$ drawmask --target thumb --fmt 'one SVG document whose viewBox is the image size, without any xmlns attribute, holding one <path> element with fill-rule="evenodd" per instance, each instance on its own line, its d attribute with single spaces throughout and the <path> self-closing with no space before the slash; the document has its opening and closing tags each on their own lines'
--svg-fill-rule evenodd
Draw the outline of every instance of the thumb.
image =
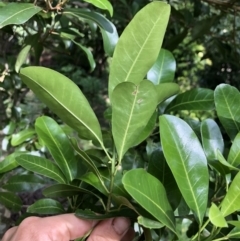
<svg viewBox="0 0 240 241">
<path fill-rule="evenodd" d="M 95 227 L 90 236 L 88 239 L 88 241 L 100 241 L 104 240 L 111 241 L 119 241 L 122 239 L 129 229 L 131 224 L 130 220 L 126 218 L 122 217 L 119 217 L 117 218 L 105 220 L 100 223 Z"/>
</svg>

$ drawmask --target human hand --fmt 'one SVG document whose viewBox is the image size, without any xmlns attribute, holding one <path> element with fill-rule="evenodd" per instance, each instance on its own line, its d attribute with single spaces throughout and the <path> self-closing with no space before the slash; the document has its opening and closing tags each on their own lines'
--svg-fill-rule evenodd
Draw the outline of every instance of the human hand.
<svg viewBox="0 0 240 241">
<path fill-rule="evenodd" d="M 82 237 L 86 234 L 93 228 L 94 228 L 87 240 L 88 241 L 131 241 L 134 237 L 134 230 L 130 226 L 130 221 L 126 218 L 121 217 L 112 219 L 105 220 L 100 222 L 95 220 L 83 220 L 78 218 L 73 214 L 64 214 L 62 215 L 42 218 L 36 217 L 30 217 L 23 220 L 21 224 L 8 230 L 3 237 L 2 241 L 67 241 L 76 239 Z"/>
</svg>

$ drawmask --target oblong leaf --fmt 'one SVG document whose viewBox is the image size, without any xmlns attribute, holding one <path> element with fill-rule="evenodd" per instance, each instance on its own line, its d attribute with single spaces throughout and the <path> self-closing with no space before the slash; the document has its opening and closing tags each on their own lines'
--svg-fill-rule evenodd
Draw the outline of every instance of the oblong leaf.
<svg viewBox="0 0 240 241">
<path fill-rule="evenodd" d="M 166 226 L 161 223 L 157 221 L 153 220 L 150 219 L 142 216 L 139 216 L 137 219 L 139 224 L 146 228 L 154 229 L 158 229 L 163 227 Z"/>
<path fill-rule="evenodd" d="M 69 79 L 63 75 L 57 72 L 47 68 L 41 67 L 29 67 L 21 69 L 20 74 L 23 81 L 36 95 L 39 99 L 43 102 L 64 121 L 64 122 L 77 131 L 80 137 L 88 139 L 93 139 L 102 142 L 102 136 L 100 126 L 95 114 L 89 104 L 89 103 L 76 84 L 75 84 Z"/>
<path fill-rule="evenodd" d="M 131 147 L 137 142 L 136 138 L 140 135 L 139 134 L 144 128 L 151 117 L 157 105 L 157 95 L 153 85 L 150 81 L 144 80 L 140 84 L 136 86 L 135 84 L 129 82 L 125 82 L 118 85 L 114 90 L 112 98 L 112 131 L 114 140 L 118 154 L 120 160 L 121 160 L 126 151 Z"/>
<path fill-rule="evenodd" d="M 42 10 L 41 8 L 33 4 L 29 3 L 10 3 L 0 9 L 0 29 L 7 25 L 13 24 L 17 25 L 25 23 L 27 21 L 33 16 Z"/>
<path fill-rule="evenodd" d="M 217 114 L 220 121 L 227 133 L 229 137 L 233 140 L 240 130 L 240 109 L 238 104 L 240 99 L 240 94 L 238 90 L 234 87 L 226 84 L 222 84 L 218 85 L 214 92 L 214 99 L 216 107 Z"/>
<path fill-rule="evenodd" d="M 165 111 L 166 112 L 181 110 L 210 110 L 214 109 L 214 94 L 212 90 L 208 89 L 200 88 L 196 88 L 198 89 L 193 89 L 180 94 L 168 105 Z"/>
<path fill-rule="evenodd" d="M 37 201 L 33 204 L 28 207 L 27 212 L 29 213 L 46 214 L 48 215 L 53 214 L 60 214 L 65 213 L 65 211 L 61 203 L 57 201 L 52 199 L 47 199 L 47 198 L 45 199 L 41 199 Z"/>
<path fill-rule="evenodd" d="M 84 0 L 84 1 L 92 4 L 97 7 L 101 9 L 108 10 L 108 11 L 110 14 L 111 17 L 113 14 L 113 8 L 111 4 L 108 0 Z"/>
<path fill-rule="evenodd" d="M 23 152 L 15 152 L 7 156 L 4 160 L 0 162 L 0 173 L 4 173 L 10 171 L 19 166 L 19 165 L 16 160 L 16 157 L 23 154 Z"/>
<path fill-rule="evenodd" d="M 166 193 L 164 188 L 160 181 L 151 175 L 147 173 L 144 169 L 134 169 L 127 172 L 124 176 L 122 180 L 124 187 L 127 191 L 134 199 L 137 202 L 147 211 L 160 222 L 165 225 L 175 233 L 175 222 L 173 212 L 169 203 L 167 199 Z"/>
<path fill-rule="evenodd" d="M 212 203 L 212 204 L 209 210 L 209 218 L 211 222 L 211 223 L 217 227 L 228 227 L 228 225 L 226 221 L 218 207 L 217 208 L 216 204 Z"/>
<path fill-rule="evenodd" d="M 236 137 L 235 137 L 229 152 L 228 158 L 227 159 L 228 163 L 232 165 L 233 166 L 238 167 L 240 164 L 240 133 L 238 133 Z"/>
<path fill-rule="evenodd" d="M 55 161 L 59 167 L 66 177 L 68 181 L 72 181 L 76 177 L 77 171 L 77 161 L 74 154 L 74 150 L 68 138 L 60 126 L 52 118 L 45 116 L 37 118 L 35 124 L 35 128 L 38 135 L 41 140 L 45 145 L 53 157 Z"/>
<path fill-rule="evenodd" d="M 133 19 L 124 30 L 116 46 L 110 68 L 109 85 L 109 93 L 110 101 L 112 98 L 112 92 L 119 83 L 129 81 L 137 84 L 141 82 L 146 75 L 148 70 L 152 67 L 157 58 L 158 54 L 160 50 L 170 14 L 170 5 L 163 2 L 156 1 L 147 5 L 136 14 Z"/>
<path fill-rule="evenodd" d="M 239 193 L 240 187 L 240 172 L 238 172 L 238 173 L 233 180 L 228 191 L 221 204 L 221 211 L 224 217 L 240 209 L 240 191 Z"/>
<path fill-rule="evenodd" d="M 202 143 L 204 151 L 208 160 L 217 160 L 217 150 L 218 150 L 222 153 L 223 153 L 224 147 L 224 143 L 222 135 L 220 129 L 215 121 L 211 119 L 207 119 L 203 121 L 201 125 L 201 129 Z"/>
<path fill-rule="evenodd" d="M 41 157 L 30 155 L 26 155 L 22 155 L 16 158 L 17 163 L 26 169 L 30 171 L 35 172 L 39 174 L 50 178 L 60 183 L 66 183 L 65 178 L 63 174 L 56 164 L 55 164 L 49 160 L 46 159 Z"/>
<path fill-rule="evenodd" d="M 22 200 L 15 194 L 11 192 L 0 192 L 0 203 L 1 203 L 8 208 L 13 211 L 16 212 L 20 211 L 22 207 Z"/>
<path fill-rule="evenodd" d="M 168 115 L 164 115 L 160 117 L 160 134 L 164 155 L 181 192 L 187 204 L 196 214 L 201 225 L 207 207 L 208 197 L 208 188 L 209 176 L 206 156 L 196 135 L 187 123 L 176 117 Z"/>
<path fill-rule="evenodd" d="M 163 49 L 161 49 L 158 56 L 156 61 L 147 74 L 147 79 L 154 83 L 156 85 L 160 84 L 161 83 L 166 83 L 171 82 L 174 80 L 174 76 L 176 69 L 176 62 L 171 52 L 167 50 Z"/>
<path fill-rule="evenodd" d="M 24 130 L 23 130 L 17 133 L 18 134 L 13 134 L 11 140 L 11 144 L 12 146 L 16 146 L 21 144 L 26 141 L 30 138 L 35 134 L 35 130 L 33 128 L 29 128 Z"/>
</svg>

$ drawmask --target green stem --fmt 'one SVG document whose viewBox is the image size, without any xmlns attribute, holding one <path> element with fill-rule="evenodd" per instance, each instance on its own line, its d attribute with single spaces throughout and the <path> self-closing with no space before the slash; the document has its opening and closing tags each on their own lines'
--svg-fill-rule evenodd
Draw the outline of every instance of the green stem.
<svg viewBox="0 0 240 241">
<path fill-rule="evenodd" d="M 210 220 L 209 218 L 201 228 L 197 234 L 193 236 L 192 240 L 191 238 L 192 241 L 196 239 L 196 238 L 200 236 L 199 234 L 203 231 L 210 221 Z"/>
</svg>

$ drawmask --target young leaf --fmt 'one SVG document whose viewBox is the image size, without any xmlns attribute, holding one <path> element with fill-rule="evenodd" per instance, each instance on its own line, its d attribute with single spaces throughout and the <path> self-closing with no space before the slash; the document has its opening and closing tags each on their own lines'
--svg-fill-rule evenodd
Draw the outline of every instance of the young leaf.
<svg viewBox="0 0 240 241">
<path fill-rule="evenodd" d="M 233 140 L 240 130 L 240 109 L 238 105 L 238 103 L 240 99 L 240 94 L 238 90 L 234 87 L 226 84 L 221 84 L 219 85 L 218 85 L 214 92 L 214 97 L 217 113 L 218 116 L 221 123 L 225 129 L 229 137 Z"/>
<path fill-rule="evenodd" d="M 161 223 L 157 221 L 153 220 L 150 219 L 142 216 L 139 216 L 137 219 L 139 224 L 146 228 L 155 229 L 159 229 L 165 226 L 166 225 L 164 225 Z"/>
<path fill-rule="evenodd" d="M 35 93 L 37 97 L 49 107 L 54 112 L 67 124 L 78 132 L 79 136 L 86 139 L 93 139 L 98 141 L 102 144 L 102 136 L 100 126 L 95 114 L 89 104 L 89 103 L 76 84 L 74 84 L 71 80 L 59 73 L 53 70 L 47 68 L 41 67 L 27 67 L 20 70 L 20 75 L 24 83 Z"/>
<path fill-rule="evenodd" d="M 68 138 L 60 126 L 53 119 L 49 117 L 44 116 L 38 118 L 35 123 L 35 128 L 37 133 L 39 137 L 44 143 L 47 148 L 50 152 L 54 159 L 57 164 L 66 177 L 68 181 L 72 181 L 76 177 L 77 171 L 77 161 L 74 154 L 74 150 Z"/>
<path fill-rule="evenodd" d="M 129 81 L 137 84 L 141 82 L 146 75 L 148 70 L 152 67 L 157 58 L 158 54 L 160 50 L 170 14 L 170 5 L 163 2 L 156 1 L 147 5 L 135 15 L 133 19 L 124 30 L 116 46 L 110 68 L 109 85 L 109 96 L 112 101 L 112 93 L 114 89 L 119 83 Z"/>
<path fill-rule="evenodd" d="M 144 128 L 151 117 L 157 105 L 157 95 L 153 85 L 150 81 L 144 80 L 137 86 L 134 84 L 129 82 L 125 82 L 118 85 L 114 90 L 112 97 L 112 131 L 114 140 L 118 154 L 119 161 L 121 160 L 126 151 L 131 147 L 137 142 L 136 138 L 137 138 L 139 134 Z"/>
<path fill-rule="evenodd" d="M 22 206 L 22 202 L 20 198 L 15 194 L 11 192 L 0 192 L 0 203 L 2 204 L 11 210 L 15 212 L 17 212 L 21 210 Z"/>
<path fill-rule="evenodd" d="M 108 13 L 109 11 L 111 18 L 113 14 L 113 8 L 111 4 L 108 0 L 84 0 L 84 1 L 92 4 L 97 7 L 101 9 L 108 10 Z"/>
<path fill-rule="evenodd" d="M 230 165 L 231 163 L 231 165 L 236 167 L 240 165 L 240 133 L 238 133 L 236 137 L 234 139 L 232 146 L 231 146 L 229 154 L 227 160 Z"/>
<path fill-rule="evenodd" d="M 33 16 L 42 10 L 41 8 L 30 3 L 10 3 L 5 6 L 1 8 L 0 9 L 0 29 L 7 25 L 13 24 L 17 25 L 25 23 L 27 21 Z"/>
<path fill-rule="evenodd" d="M 209 218 L 211 222 L 211 223 L 217 227 L 228 227 L 228 225 L 226 221 L 218 207 L 213 203 L 212 204 L 209 210 Z"/>
<path fill-rule="evenodd" d="M 171 82 L 174 80 L 174 76 L 176 69 L 176 62 L 171 52 L 167 50 L 163 49 L 161 49 L 158 56 L 156 61 L 152 67 L 148 72 L 147 75 L 147 79 L 154 83 L 156 85 L 160 84 L 161 83 L 166 83 Z"/>
<path fill-rule="evenodd" d="M 196 88 L 198 89 L 194 89 L 190 90 L 178 95 L 167 107 L 165 111 L 168 112 L 180 110 L 210 110 L 214 109 L 214 95 L 212 90 L 208 89 L 200 88 Z"/>
<path fill-rule="evenodd" d="M 46 214 L 48 215 L 53 214 L 60 214 L 65 213 L 65 211 L 61 203 L 57 201 L 52 199 L 47 199 L 47 198 L 45 199 L 41 199 L 35 202 L 35 203 L 28 207 L 27 212 L 29 213 Z"/>
<path fill-rule="evenodd" d="M 124 176 L 122 180 L 124 187 L 127 191 L 134 199 L 137 202 L 157 220 L 165 225 L 175 233 L 175 222 L 173 212 L 167 198 L 165 190 L 163 186 L 160 181 L 151 175 L 147 173 L 144 169 L 134 169 L 127 172 Z"/>
<path fill-rule="evenodd" d="M 21 144 L 29 139 L 35 134 L 35 130 L 33 128 L 30 128 L 23 130 L 17 133 L 18 134 L 13 134 L 11 140 L 11 144 L 12 146 L 16 146 Z"/>
<path fill-rule="evenodd" d="M 240 185 L 240 172 L 238 172 L 238 173 L 233 180 L 228 191 L 221 204 L 221 212 L 223 215 L 225 217 L 240 209 L 240 191 L 239 193 Z"/>
<path fill-rule="evenodd" d="M 201 125 L 201 129 L 202 143 L 204 151 L 208 160 L 217 160 L 217 150 L 218 150 L 222 153 L 223 153 L 224 147 L 224 143 L 222 135 L 220 129 L 215 121 L 211 119 L 207 119 L 203 121 Z"/>
<path fill-rule="evenodd" d="M 207 207 L 208 197 L 208 189 L 209 177 L 206 157 L 199 141 L 196 135 L 187 123 L 176 117 L 168 115 L 164 115 L 160 117 L 160 134 L 164 155 L 177 183 L 180 190 L 188 206 L 196 213 L 200 224 L 201 224 Z"/>
<path fill-rule="evenodd" d="M 66 183 L 64 175 L 58 167 L 58 166 L 51 162 L 51 161 L 41 157 L 30 155 L 24 154 L 26 155 L 22 155 L 16 158 L 17 163 L 26 169 L 30 171 L 35 172 L 39 174 L 50 178 L 60 183 Z"/>
<path fill-rule="evenodd" d="M 42 178 L 36 175 L 32 174 L 25 174 L 23 175 L 15 175 L 9 178 L 9 179 L 6 184 L 3 185 L 2 188 L 14 192 L 23 192 L 21 191 L 29 192 L 29 191 L 33 192 L 42 187 L 46 184 L 46 181 Z"/>
</svg>

